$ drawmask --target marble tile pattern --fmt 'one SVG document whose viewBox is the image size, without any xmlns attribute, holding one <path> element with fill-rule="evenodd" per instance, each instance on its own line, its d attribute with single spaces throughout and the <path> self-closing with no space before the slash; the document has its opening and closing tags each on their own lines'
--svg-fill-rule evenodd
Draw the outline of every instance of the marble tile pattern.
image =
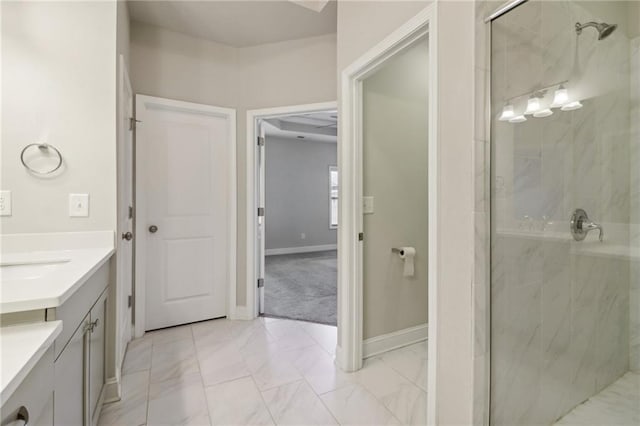
<svg viewBox="0 0 640 426">
<path fill-rule="evenodd" d="M 104 405 L 99 425 L 321 425 L 426 425 L 427 344 L 423 342 L 395 350 L 367 360 L 363 369 L 354 373 L 344 373 L 334 363 L 335 345 L 337 334 L 335 327 L 280 319 L 260 318 L 253 321 L 214 320 L 147 333 L 144 337 L 130 342 L 124 361 L 122 383 L 122 397 L 120 401 Z"/>
<path fill-rule="evenodd" d="M 640 158 L 638 135 L 632 124 L 638 122 L 638 76 L 637 44 L 629 40 L 625 24 L 629 2 L 543 1 L 531 0 L 498 19 L 491 25 L 491 183 L 491 328 L 490 408 L 492 425 L 550 424 L 601 391 L 632 369 L 638 353 L 638 267 L 629 257 L 588 255 L 576 251 L 580 244 L 599 244 L 594 234 L 581 243 L 572 240 L 567 222 L 574 208 L 584 208 L 592 219 L 610 229 L 628 230 L 619 234 L 606 233 L 605 244 L 629 245 L 632 226 L 640 221 L 637 203 L 640 182 L 637 165 Z M 512 99 L 516 110 L 523 111 L 530 92 L 564 81 L 572 99 L 582 100 L 583 108 L 571 112 L 555 109 L 552 116 L 544 118 L 527 117 L 527 122 L 516 124 L 496 120 L 506 100 Z M 605 40 L 598 41 L 595 31 L 576 36 L 574 23 L 600 21 L 620 24 L 617 31 Z M 544 96 L 543 105 L 551 101 L 555 86 Z M 616 417 L 612 413 L 610 419 L 596 424 L 614 424 Z M 562 230 L 552 236 L 550 228 Z"/>
<path fill-rule="evenodd" d="M 559 420 L 556 425 L 574 426 L 589 425 L 626 425 L 630 426 L 640 424 L 640 390 L 640 373 L 629 372 L 596 395 L 574 409 Z"/>
</svg>

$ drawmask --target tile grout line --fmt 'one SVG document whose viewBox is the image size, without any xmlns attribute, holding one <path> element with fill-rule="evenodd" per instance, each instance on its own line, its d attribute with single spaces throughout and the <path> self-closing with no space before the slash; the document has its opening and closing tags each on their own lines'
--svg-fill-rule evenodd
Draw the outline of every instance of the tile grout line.
<svg viewBox="0 0 640 426">
<path fill-rule="evenodd" d="M 202 393 L 203 393 L 205 406 L 210 426 L 212 425 L 212 418 L 211 413 L 209 409 L 208 398 L 205 385 L 204 384 L 204 378 L 202 374 L 202 370 L 199 357 L 198 356 L 198 351 L 195 340 L 195 336 L 193 332 L 193 328 L 194 327 L 190 326 L 190 332 L 195 354 L 196 362 L 198 366 L 198 372 L 200 380 Z"/>
<path fill-rule="evenodd" d="M 253 375 L 250 375 L 251 380 L 255 387 L 265 408 L 271 419 L 274 425 L 278 424 L 275 419 L 267 403 L 261 390 L 259 389 L 257 384 Z"/>
</svg>

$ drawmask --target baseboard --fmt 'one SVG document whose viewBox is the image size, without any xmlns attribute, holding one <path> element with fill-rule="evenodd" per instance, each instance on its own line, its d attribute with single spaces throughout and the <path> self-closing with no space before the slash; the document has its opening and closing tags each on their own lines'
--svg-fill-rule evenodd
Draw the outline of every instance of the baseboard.
<svg viewBox="0 0 640 426">
<path fill-rule="evenodd" d="M 250 314 L 249 309 L 245 306 L 237 306 L 228 314 L 228 319 L 233 320 L 248 320 L 253 319 L 251 314 L 250 316 Z"/>
<path fill-rule="evenodd" d="M 375 356 L 385 352 L 416 343 L 424 341 L 428 338 L 428 327 L 427 323 L 422 325 L 416 326 L 364 340 L 363 343 L 363 357 L 367 358 Z"/>
<path fill-rule="evenodd" d="M 108 403 L 118 401 L 121 399 L 121 386 L 120 382 L 116 376 L 111 378 L 107 379 L 105 384 L 103 388 L 102 395 L 104 399 L 104 403 Z"/>
<path fill-rule="evenodd" d="M 323 251 L 333 250 L 337 250 L 337 244 L 330 244 L 326 245 L 306 246 L 285 248 L 265 249 L 265 256 L 274 255 L 305 253 Z"/>
</svg>

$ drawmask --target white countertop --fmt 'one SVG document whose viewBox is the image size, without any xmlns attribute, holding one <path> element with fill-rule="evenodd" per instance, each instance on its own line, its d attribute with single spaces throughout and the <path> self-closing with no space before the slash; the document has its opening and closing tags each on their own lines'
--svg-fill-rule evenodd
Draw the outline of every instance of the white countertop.
<svg viewBox="0 0 640 426">
<path fill-rule="evenodd" d="M 4 404 L 55 340 L 62 330 L 62 321 L 51 321 L 3 327 L 0 328 L 0 405 Z"/>
<path fill-rule="evenodd" d="M 3 235 L 0 240 L 3 251 L 0 255 L 0 273 L 0 313 L 6 313 L 51 308 L 61 305 L 98 269 L 115 253 L 113 231 L 103 232 L 47 234 L 27 234 Z"/>
<path fill-rule="evenodd" d="M 20 263 L 21 265 L 8 268 L 30 268 L 35 271 L 43 265 L 28 265 L 34 261 L 52 261 L 46 267 L 52 268 L 45 273 L 34 272 L 31 276 L 20 278 L 10 278 L 8 273 L 2 271 L 5 267 L 0 267 L 0 283 L 1 287 L 0 300 L 0 313 L 16 312 L 57 307 L 64 303 L 89 277 L 107 261 L 114 252 L 114 248 L 90 248 L 84 249 L 5 254 L 2 255 L 2 263 Z"/>
</svg>

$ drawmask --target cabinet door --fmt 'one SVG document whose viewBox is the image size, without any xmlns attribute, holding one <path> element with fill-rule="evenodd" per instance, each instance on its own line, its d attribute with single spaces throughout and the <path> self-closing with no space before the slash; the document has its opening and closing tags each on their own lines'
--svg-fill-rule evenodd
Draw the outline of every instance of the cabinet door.
<svg viewBox="0 0 640 426">
<path fill-rule="evenodd" d="M 84 413 L 84 395 L 85 385 L 84 381 L 85 359 L 84 331 L 89 321 L 89 314 L 83 320 L 75 331 L 72 337 L 57 359 L 54 364 L 55 383 L 54 388 L 54 425 L 79 426 L 83 425 Z"/>
<path fill-rule="evenodd" d="M 107 296 L 105 292 L 98 300 L 91 310 L 90 314 L 92 326 L 90 336 L 90 348 L 89 352 L 90 356 L 89 377 L 89 401 L 90 417 L 92 420 L 92 425 L 96 423 L 98 419 L 93 417 L 97 410 L 100 397 L 105 381 L 105 338 L 106 310 Z"/>
</svg>

